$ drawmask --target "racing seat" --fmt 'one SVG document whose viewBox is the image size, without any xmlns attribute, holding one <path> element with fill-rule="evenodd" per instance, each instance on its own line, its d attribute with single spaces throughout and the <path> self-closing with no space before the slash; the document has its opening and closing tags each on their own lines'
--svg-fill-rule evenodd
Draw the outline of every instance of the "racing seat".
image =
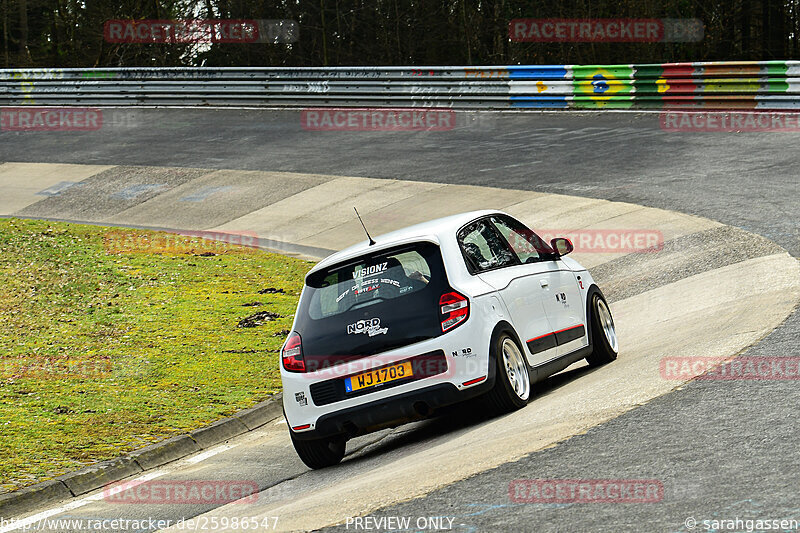
<svg viewBox="0 0 800 533">
<path fill-rule="evenodd" d="M 468 259 L 474 268 L 477 269 L 483 268 L 483 266 L 487 263 L 487 259 L 483 255 L 478 245 L 474 243 L 463 243 L 463 249 Z"/>
</svg>

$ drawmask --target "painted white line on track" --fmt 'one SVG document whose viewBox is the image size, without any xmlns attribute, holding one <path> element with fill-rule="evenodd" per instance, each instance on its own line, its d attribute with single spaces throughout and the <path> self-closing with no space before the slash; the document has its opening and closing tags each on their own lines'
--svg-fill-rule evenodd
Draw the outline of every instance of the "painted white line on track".
<svg viewBox="0 0 800 533">
<path fill-rule="evenodd" d="M 238 446 L 238 444 L 227 444 L 215 447 L 211 449 L 189 458 L 183 462 L 190 464 L 195 464 L 214 456 L 218 454 Z"/>
<path fill-rule="evenodd" d="M 46 511 L 37 514 L 23 519 L 13 521 L 7 526 L 0 527 L 0 533 L 4 533 L 24 528 L 27 530 L 40 530 L 44 524 L 41 523 L 49 517 L 81 507 L 89 503 L 87 499 L 74 501 L 59 507 Z M 35 527 L 30 527 L 35 524 Z"/>
<path fill-rule="evenodd" d="M 103 501 L 106 497 L 131 488 L 151 480 L 158 478 L 167 474 L 167 470 L 155 470 L 128 481 L 122 481 L 117 485 L 107 489 L 105 488 L 91 495 L 82 498 L 36 514 L 23 519 L 16 520 L 0 528 L 0 533 L 5 533 L 21 529 L 32 530 L 40 530 L 47 525 L 42 522 L 53 516 L 77 509 L 90 503 Z M 180 462 L 184 464 L 195 464 L 235 447 L 239 444 L 225 444 L 208 450 Z"/>
<path fill-rule="evenodd" d="M 166 474 L 166 471 L 156 471 L 150 472 L 135 479 L 108 490 L 104 489 L 97 493 L 65 504 L 49 510 L 41 512 L 26 518 L 13 521 L 8 525 L 0 527 L 0 533 L 4 533 L 21 529 L 30 530 L 42 530 L 46 525 L 43 521 L 50 517 L 82 507 L 90 503 L 102 500 L 107 495 L 114 494 L 128 488 L 162 476 Z"/>
<path fill-rule="evenodd" d="M 103 500 L 106 496 L 110 496 L 139 485 L 148 481 L 162 476 L 166 474 L 166 471 L 155 470 L 130 481 L 117 482 L 109 489 L 104 488 L 102 492 L 89 496 L 83 499 L 90 501 L 98 501 Z"/>
</svg>

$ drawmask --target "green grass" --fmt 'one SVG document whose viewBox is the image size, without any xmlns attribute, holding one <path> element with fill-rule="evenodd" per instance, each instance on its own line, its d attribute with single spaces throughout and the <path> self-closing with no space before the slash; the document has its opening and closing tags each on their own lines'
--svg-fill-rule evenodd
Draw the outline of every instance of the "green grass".
<svg viewBox="0 0 800 533">
<path fill-rule="evenodd" d="M 13 490 L 204 425 L 261 401 L 280 389 L 277 353 L 291 324 L 303 277 L 312 264 L 297 259 L 198 239 L 137 230 L 5 218 L 0 225 L 0 492 Z M 236 327 L 240 319 L 259 311 L 277 312 L 282 317 L 253 328 Z M 285 294 L 257 294 L 268 286 L 285 290 Z"/>
</svg>

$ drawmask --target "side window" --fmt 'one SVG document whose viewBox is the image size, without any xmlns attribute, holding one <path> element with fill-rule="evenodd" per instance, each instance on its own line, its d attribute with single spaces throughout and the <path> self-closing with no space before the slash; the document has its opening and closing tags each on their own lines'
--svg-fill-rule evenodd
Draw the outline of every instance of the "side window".
<svg viewBox="0 0 800 533">
<path fill-rule="evenodd" d="M 520 223 L 515 220 L 502 217 L 491 217 L 492 221 L 499 231 L 510 245 L 514 252 L 522 263 L 529 263 L 544 260 L 546 255 L 552 254 L 553 250 L 537 235 L 532 231 Z"/>
<path fill-rule="evenodd" d="M 469 225 L 459 231 L 458 241 L 470 270 L 474 273 L 511 265 L 517 264 L 517 259 L 490 222 L 484 218 Z"/>
</svg>

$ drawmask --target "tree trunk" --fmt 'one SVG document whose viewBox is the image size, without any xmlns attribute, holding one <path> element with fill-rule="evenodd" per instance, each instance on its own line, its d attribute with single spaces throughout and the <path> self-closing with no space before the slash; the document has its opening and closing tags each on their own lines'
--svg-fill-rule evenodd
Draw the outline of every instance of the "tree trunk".
<svg viewBox="0 0 800 533">
<path fill-rule="evenodd" d="M 29 32 L 27 14 L 27 0 L 18 0 L 20 29 L 19 52 L 19 62 L 20 66 L 30 66 L 32 62 L 30 52 L 28 46 L 28 36 Z"/>
<path fill-rule="evenodd" d="M 784 43 L 786 38 L 785 25 L 785 8 L 782 0 L 769 0 L 769 9 L 770 27 L 765 30 L 769 37 L 769 54 L 771 59 L 784 59 Z"/>
<path fill-rule="evenodd" d="M 325 20 L 325 10 L 323 0 L 320 0 L 321 22 L 322 41 L 323 55 L 323 65 L 328 67 L 327 41 L 327 36 L 326 34 L 327 30 Z"/>
<path fill-rule="evenodd" d="M 5 68 L 9 68 L 9 56 L 8 33 L 8 0 L 3 0 L 3 26 L 4 48 L 4 64 Z"/>
<path fill-rule="evenodd" d="M 751 30 L 751 18 L 752 14 L 751 7 L 751 2 L 748 0 L 743 0 L 741 10 L 740 26 L 741 36 L 741 46 L 743 59 L 755 59 L 752 57 Z"/>
</svg>

